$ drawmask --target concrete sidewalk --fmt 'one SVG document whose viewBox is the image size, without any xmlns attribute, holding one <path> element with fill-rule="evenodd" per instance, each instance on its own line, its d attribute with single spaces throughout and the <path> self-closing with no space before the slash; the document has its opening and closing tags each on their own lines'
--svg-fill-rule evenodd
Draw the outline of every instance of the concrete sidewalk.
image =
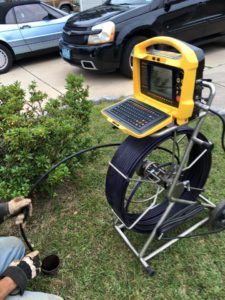
<svg viewBox="0 0 225 300">
<path fill-rule="evenodd" d="M 85 81 L 89 87 L 90 99 L 97 100 L 102 98 L 111 99 L 115 99 L 124 96 L 132 95 L 133 92 L 132 81 L 121 76 L 119 72 L 104 74 L 100 74 L 92 73 L 70 65 L 62 60 L 59 56 L 54 54 L 54 55 L 45 56 L 21 60 L 16 63 L 11 71 L 6 74 L 0 75 L 0 83 L 7 85 L 16 81 L 17 80 L 21 82 L 22 87 L 26 89 L 29 84 L 32 80 L 36 81 L 39 89 L 47 93 L 50 97 L 54 97 L 64 92 L 65 78 L 68 73 L 81 74 L 85 77 Z M 206 67 L 204 75 L 205 78 L 212 78 L 214 83 L 216 84 L 217 94 L 213 105 L 225 110 L 225 41 L 221 42 L 216 42 L 203 47 L 206 54 Z"/>
</svg>

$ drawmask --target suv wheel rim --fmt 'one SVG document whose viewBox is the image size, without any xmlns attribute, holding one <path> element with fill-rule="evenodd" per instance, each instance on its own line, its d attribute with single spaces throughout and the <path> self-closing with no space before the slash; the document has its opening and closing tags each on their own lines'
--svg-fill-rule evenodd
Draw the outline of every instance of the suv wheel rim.
<svg viewBox="0 0 225 300">
<path fill-rule="evenodd" d="M 6 53 L 1 49 L 0 50 L 0 70 L 3 70 L 5 67 L 6 69 L 6 67 L 8 63 L 8 57 Z"/>
</svg>

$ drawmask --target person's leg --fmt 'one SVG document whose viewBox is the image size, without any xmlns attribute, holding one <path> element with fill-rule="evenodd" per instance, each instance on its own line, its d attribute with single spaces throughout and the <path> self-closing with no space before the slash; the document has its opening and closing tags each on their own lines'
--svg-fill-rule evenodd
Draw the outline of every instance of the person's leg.
<svg viewBox="0 0 225 300">
<path fill-rule="evenodd" d="M 8 300 L 64 300 L 60 297 L 55 295 L 48 294 L 37 292 L 32 292 L 26 291 L 23 296 L 17 296 L 19 295 L 13 296 L 9 296 L 5 299 Z"/>
<path fill-rule="evenodd" d="M 19 239 L 15 237 L 0 237 L 0 274 L 4 272 L 4 271 L 13 260 L 19 260 L 23 258 L 25 254 L 25 247 L 20 239 Z"/>
</svg>

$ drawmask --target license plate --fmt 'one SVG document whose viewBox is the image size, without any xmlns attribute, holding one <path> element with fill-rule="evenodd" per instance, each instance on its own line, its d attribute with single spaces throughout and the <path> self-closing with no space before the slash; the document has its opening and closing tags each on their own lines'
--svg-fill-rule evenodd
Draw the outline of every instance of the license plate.
<svg viewBox="0 0 225 300">
<path fill-rule="evenodd" d="M 62 48 L 62 56 L 66 59 L 70 59 L 71 55 L 70 53 L 70 49 L 66 48 Z"/>
</svg>

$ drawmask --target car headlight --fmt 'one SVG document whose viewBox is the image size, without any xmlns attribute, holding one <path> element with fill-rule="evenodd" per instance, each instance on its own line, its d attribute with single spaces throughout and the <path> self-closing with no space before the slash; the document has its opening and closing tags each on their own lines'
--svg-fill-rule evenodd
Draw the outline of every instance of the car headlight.
<svg viewBox="0 0 225 300">
<path fill-rule="evenodd" d="M 92 27 L 92 31 L 102 31 L 97 34 L 91 35 L 89 35 L 88 39 L 88 43 L 89 45 L 106 43 L 111 42 L 114 40 L 115 32 L 115 24 L 111 21 L 109 21 L 104 23 L 96 25 Z"/>
</svg>

